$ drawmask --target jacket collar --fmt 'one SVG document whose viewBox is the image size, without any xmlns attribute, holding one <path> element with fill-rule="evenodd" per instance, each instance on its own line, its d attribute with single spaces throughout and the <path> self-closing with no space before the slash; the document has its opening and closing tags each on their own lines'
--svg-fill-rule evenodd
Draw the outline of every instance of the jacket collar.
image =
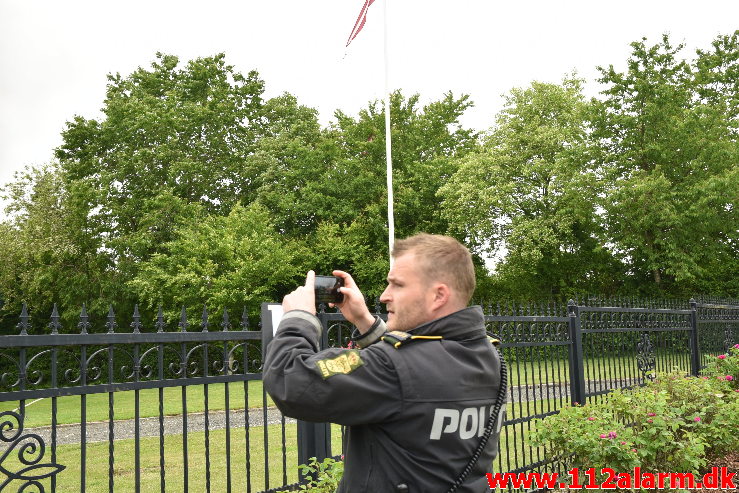
<svg viewBox="0 0 739 493">
<path fill-rule="evenodd" d="M 408 331 L 412 335 L 430 335 L 441 336 L 445 339 L 459 340 L 466 339 L 472 339 L 485 336 L 484 316 L 480 306 L 471 306 L 441 318 L 433 320 Z"/>
</svg>

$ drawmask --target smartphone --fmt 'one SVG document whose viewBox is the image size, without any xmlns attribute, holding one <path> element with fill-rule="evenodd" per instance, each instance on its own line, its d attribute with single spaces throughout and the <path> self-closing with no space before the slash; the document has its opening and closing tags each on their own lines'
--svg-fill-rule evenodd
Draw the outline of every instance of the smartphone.
<svg viewBox="0 0 739 493">
<path fill-rule="evenodd" d="M 321 303 L 342 303 L 344 298 L 342 293 L 338 289 L 343 286 L 343 279 L 333 276 L 327 276 L 315 275 L 315 286 L 314 290 L 315 294 L 315 300 L 317 305 Z"/>
</svg>

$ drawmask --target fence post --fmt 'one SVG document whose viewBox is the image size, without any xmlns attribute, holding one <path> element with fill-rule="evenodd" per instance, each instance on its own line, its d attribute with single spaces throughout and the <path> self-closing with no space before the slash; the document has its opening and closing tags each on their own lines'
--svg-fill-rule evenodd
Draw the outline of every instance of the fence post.
<svg viewBox="0 0 739 493">
<path fill-rule="evenodd" d="M 315 457 L 319 462 L 331 456 L 331 432 L 330 423 L 316 423 L 297 420 L 298 448 L 298 464 L 308 464 L 311 458 Z M 323 350 L 328 346 L 327 325 L 328 325 L 324 309 L 320 309 L 316 315 L 321 323 L 322 328 L 322 332 L 319 344 L 319 350 Z M 302 481 L 305 477 L 301 472 L 300 476 Z"/>
<path fill-rule="evenodd" d="M 573 405 L 576 403 L 585 404 L 586 397 L 584 371 L 581 323 L 579 311 L 579 306 L 575 304 L 574 300 L 569 300 L 568 304 L 569 324 L 569 336 L 570 340 L 569 351 L 570 375 L 570 397 Z"/>
<path fill-rule="evenodd" d="M 297 420 L 298 464 L 308 464 L 311 458 L 315 457 L 319 462 L 331 456 L 330 449 L 331 444 L 330 439 L 330 424 L 326 423 L 316 423 Z M 299 478 L 304 479 L 304 475 L 301 473 Z"/>
<path fill-rule="evenodd" d="M 698 376 L 700 372 L 700 356 L 698 332 L 697 304 L 696 300 L 691 298 L 690 302 L 691 310 L 690 321 L 691 319 L 691 342 L 690 346 L 691 356 L 691 374 L 694 376 Z"/>
<path fill-rule="evenodd" d="M 331 456 L 330 427 L 330 423 L 316 423 L 297 420 L 298 465 L 303 464 L 308 464 L 311 458 L 316 457 L 319 462 Z M 262 350 L 262 361 L 264 361 L 264 355 L 267 346 L 272 339 L 283 313 L 281 303 L 261 303 Z M 322 336 L 319 342 L 321 350 L 327 346 L 326 330 L 326 321 L 321 312 L 317 315 L 323 327 Z M 299 479 L 304 480 L 302 472 Z"/>
</svg>

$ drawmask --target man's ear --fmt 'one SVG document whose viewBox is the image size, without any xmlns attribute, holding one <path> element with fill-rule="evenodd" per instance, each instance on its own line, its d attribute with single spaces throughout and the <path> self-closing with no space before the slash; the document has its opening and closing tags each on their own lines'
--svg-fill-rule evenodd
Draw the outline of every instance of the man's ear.
<svg viewBox="0 0 739 493">
<path fill-rule="evenodd" d="M 433 295 L 431 307 L 432 311 L 437 311 L 447 306 L 450 301 L 452 293 L 448 285 L 444 283 L 438 283 L 433 286 L 432 297 Z"/>
</svg>

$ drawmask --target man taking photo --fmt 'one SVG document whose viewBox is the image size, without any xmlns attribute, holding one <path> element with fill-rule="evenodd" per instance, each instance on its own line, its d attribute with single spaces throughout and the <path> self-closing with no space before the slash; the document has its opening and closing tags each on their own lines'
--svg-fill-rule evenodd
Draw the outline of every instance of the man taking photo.
<svg viewBox="0 0 739 493">
<path fill-rule="evenodd" d="M 501 361 L 485 332 L 483 312 L 479 306 L 467 307 L 476 285 L 471 253 L 453 237 L 419 234 L 395 243 L 392 254 L 395 261 L 387 277 L 388 286 L 379 298 L 387 307 L 387 322 L 370 314 L 363 296 L 350 275 L 340 270 L 332 273 L 344 280 L 344 301 L 336 306 L 359 331 L 354 339 L 359 349 L 332 348 L 318 351 L 322 327 L 315 314 L 314 273 L 309 271 L 305 284 L 283 298 L 284 316 L 266 352 L 263 375 L 265 387 L 284 415 L 307 421 L 339 423 L 346 426 L 344 475 L 338 493 L 385 492 L 433 493 L 454 490 L 461 492 L 489 491 L 485 473 L 491 472 L 498 445 L 498 435 L 504 412 L 503 393 L 497 403 L 500 412 L 490 417 L 501 386 Z M 494 435 L 487 441 L 485 429 L 492 425 Z"/>
</svg>

